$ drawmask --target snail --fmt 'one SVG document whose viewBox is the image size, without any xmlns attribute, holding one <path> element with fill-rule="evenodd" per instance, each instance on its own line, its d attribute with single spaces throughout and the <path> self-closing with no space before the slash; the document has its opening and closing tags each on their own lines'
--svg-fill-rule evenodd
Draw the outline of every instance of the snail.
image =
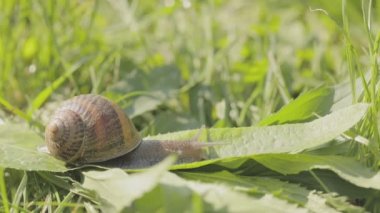
<svg viewBox="0 0 380 213">
<path fill-rule="evenodd" d="M 131 121 L 124 113 L 121 108 L 111 101 L 100 95 L 86 94 L 88 95 L 80 95 L 66 101 L 59 107 L 53 115 L 45 130 L 45 139 L 48 151 L 51 155 L 68 163 L 77 165 L 91 163 L 95 163 L 108 162 L 112 165 L 118 164 L 123 167 L 130 168 L 137 168 L 150 166 L 162 160 L 170 154 L 177 154 L 177 163 L 181 163 L 197 161 L 204 159 L 204 152 L 203 148 L 216 145 L 213 143 L 201 143 L 196 140 L 180 141 L 143 140 L 141 136 Z"/>
</svg>

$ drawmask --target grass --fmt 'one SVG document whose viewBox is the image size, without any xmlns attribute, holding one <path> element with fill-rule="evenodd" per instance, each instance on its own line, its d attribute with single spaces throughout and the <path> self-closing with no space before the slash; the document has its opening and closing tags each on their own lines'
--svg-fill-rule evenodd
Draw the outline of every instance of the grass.
<svg viewBox="0 0 380 213">
<path fill-rule="evenodd" d="M 370 0 L 356 1 L 328 1 L 320 0 L 298 1 L 221 1 L 177 1 L 165 0 L 153 3 L 146 1 L 88 1 L 32 1 L 0 0 L 0 121 L 7 123 L 25 123 L 38 134 L 42 135 L 44 126 L 58 103 L 75 95 L 85 93 L 96 93 L 104 95 L 118 103 L 128 114 L 144 136 L 197 128 L 205 125 L 210 128 L 255 126 L 306 92 L 321 87 L 335 88 L 349 81 L 352 103 L 365 102 L 371 104 L 366 118 L 347 133 L 353 139 L 357 134 L 370 142 L 368 146 L 352 141 L 346 152 L 338 155 L 354 157 L 374 170 L 378 170 L 380 159 L 378 69 L 380 38 L 378 16 L 380 7 L 377 1 Z M 0 210 L 7 212 L 11 209 L 15 211 L 92 211 L 100 208 L 100 204 L 91 194 L 79 193 L 70 186 L 61 187 L 63 183 L 79 184 L 80 170 L 68 174 L 22 171 L 9 168 L 0 168 Z M 324 182 L 326 177 L 310 169 L 311 178 L 323 187 L 318 191 L 331 192 Z M 376 211 L 377 190 L 373 190 L 372 205 L 369 198 L 362 206 L 369 211 Z M 199 196 L 192 194 L 194 212 L 207 206 Z M 242 166 L 234 169 L 236 174 L 251 168 Z M 309 122 L 310 117 L 296 122 Z M 332 146 L 327 149 L 336 150 L 338 146 Z M 325 116 L 326 112 L 313 117 Z M 149 195 L 143 198 L 149 200 Z"/>
</svg>

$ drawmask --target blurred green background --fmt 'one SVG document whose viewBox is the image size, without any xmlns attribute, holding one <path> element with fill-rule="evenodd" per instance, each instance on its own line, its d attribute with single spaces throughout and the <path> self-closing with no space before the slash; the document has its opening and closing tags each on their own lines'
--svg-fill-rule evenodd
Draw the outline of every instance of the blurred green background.
<svg viewBox="0 0 380 213">
<path fill-rule="evenodd" d="M 256 124 L 263 118 L 274 112 L 304 91 L 323 85 L 335 85 L 349 79 L 346 51 L 350 48 L 355 50 L 358 61 L 356 69 L 360 71 L 367 70 L 371 63 L 367 50 L 368 40 L 363 22 L 362 5 L 369 1 L 348 1 L 346 12 L 350 29 L 350 43 L 346 43 L 342 23 L 342 1 L 294 0 L 289 1 L 261 0 L 252 1 L 240 0 L 230 1 L 214 0 L 210 1 L 170 0 L 153 1 L 99 0 L 54 1 L 0 0 L 0 102 L 3 106 L 0 115 L 1 120 L 20 119 L 11 115 L 15 113 L 33 124 L 45 124 L 50 111 L 55 109 L 59 102 L 78 94 L 87 93 L 98 93 L 106 96 L 117 102 L 133 118 L 137 128 L 145 134 L 154 134 L 185 129 L 198 128 L 203 125 L 211 127 L 251 126 Z M 380 5 L 373 1 L 373 16 L 376 21 Z M 372 27 L 378 29 L 380 23 L 373 23 Z"/>
</svg>

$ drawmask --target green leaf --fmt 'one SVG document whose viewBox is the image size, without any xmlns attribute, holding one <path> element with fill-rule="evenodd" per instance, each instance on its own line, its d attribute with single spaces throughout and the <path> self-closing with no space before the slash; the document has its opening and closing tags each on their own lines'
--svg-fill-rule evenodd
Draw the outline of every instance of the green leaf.
<svg viewBox="0 0 380 213">
<path fill-rule="evenodd" d="M 309 91 L 302 94 L 294 100 L 280 109 L 277 113 L 271 115 L 264 119 L 260 122 L 260 126 L 264 126 L 276 124 L 291 123 L 297 122 L 309 119 L 315 117 L 315 114 L 320 115 L 324 115 L 329 112 L 330 108 L 333 104 L 334 90 L 331 88 L 320 87 Z"/>
<path fill-rule="evenodd" d="M 31 130 L 27 127 L 23 125 L 11 124 L 0 125 L 0 167 L 11 168 L 30 171 L 35 170 L 43 170 L 47 171 L 60 172 L 67 171 L 64 162 L 58 160 L 52 157 L 45 153 L 38 152 L 38 147 L 44 144 L 43 139 L 36 133 Z"/>
<path fill-rule="evenodd" d="M 257 175 L 253 176 L 244 176 L 233 174 L 227 171 L 213 172 L 189 172 L 185 171 L 183 172 L 179 172 L 179 175 L 188 179 L 213 183 L 219 183 L 228 184 L 232 187 L 234 187 L 243 192 L 247 192 L 252 195 L 261 195 L 270 194 L 276 197 L 301 206 L 305 207 L 314 212 L 319 212 L 317 211 L 324 208 L 324 212 L 330 211 L 335 212 L 337 211 L 329 205 L 336 204 L 336 209 L 341 211 L 342 210 L 353 209 L 358 211 L 362 211 L 360 208 L 352 206 L 347 200 L 342 197 L 337 197 L 330 194 L 326 194 L 318 193 L 314 190 L 309 190 L 297 184 L 291 183 L 270 177 L 262 177 Z"/>
<path fill-rule="evenodd" d="M 170 65 L 161 66 L 154 69 L 147 73 L 135 70 L 125 77 L 122 81 L 115 85 L 109 87 L 107 92 L 105 94 L 112 99 L 114 99 L 123 107 L 130 118 L 133 118 L 147 112 L 157 109 L 159 105 L 172 98 L 176 97 L 181 84 L 180 83 L 180 73 L 177 67 Z"/>
<path fill-rule="evenodd" d="M 260 212 L 284 212 L 304 212 L 305 210 L 301 208 L 297 208 L 295 204 L 288 203 L 269 194 L 263 194 L 259 196 L 249 196 L 246 192 L 242 192 L 236 188 L 218 183 L 202 183 L 198 181 L 188 181 L 181 178 L 172 173 L 166 173 L 161 179 L 160 183 L 155 190 L 150 192 L 140 199 L 135 202 L 130 210 L 136 210 L 143 212 L 154 212 L 160 209 L 165 212 L 218 212 L 222 211 L 231 212 L 249 212 L 253 210 Z M 288 209 L 283 211 L 281 208 Z"/>
<path fill-rule="evenodd" d="M 191 129 L 201 126 L 201 124 L 191 115 L 183 113 L 174 113 L 170 111 L 166 112 L 163 112 L 155 116 L 154 122 L 151 128 L 154 128 L 155 132 L 158 133 L 164 132 L 165 133 L 171 131 L 169 130 L 175 131 L 173 130 L 177 131 Z M 169 123 L 168 121 L 167 123 L 168 118 L 171 118 Z"/>
<path fill-rule="evenodd" d="M 174 163 L 174 158 L 170 157 L 154 167 L 142 173 L 130 175 L 119 169 L 112 169 L 104 171 L 94 171 L 84 172 L 84 181 L 82 185 L 84 189 L 95 191 L 100 198 L 99 200 L 104 211 L 105 212 L 120 212 L 122 209 L 131 205 L 133 201 L 141 197 L 146 193 L 152 190 L 157 185 L 160 178 L 169 167 L 170 165 Z"/>
<path fill-rule="evenodd" d="M 184 198 L 188 197 L 188 189 L 195 193 L 202 196 L 199 198 L 203 200 L 203 211 L 208 212 L 218 212 L 222 211 L 229 212 L 301 212 L 307 212 L 306 209 L 297 207 L 297 205 L 289 203 L 284 200 L 279 199 L 269 194 L 266 194 L 262 196 L 250 196 L 243 192 L 234 189 L 226 185 L 215 183 L 202 183 L 198 181 L 187 181 L 179 177 L 172 173 L 166 173 L 161 179 L 160 183 L 163 191 L 169 190 L 176 196 Z M 186 199 L 179 199 L 180 204 L 185 206 L 192 200 Z"/>
<path fill-rule="evenodd" d="M 364 115 L 368 107 L 368 104 L 357 104 L 335 112 L 316 120 L 307 123 L 299 124 L 290 124 L 260 128 L 254 128 L 249 132 L 244 132 L 241 136 L 238 141 L 234 140 L 231 146 L 222 146 L 218 151 L 219 156 L 223 156 L 250 155 L 264 153 L 285 153 L 283 152 L 297 153 L 309 148 L 318 146 L 328 142 L 335 138 L 356 124 Z"/>
<path fill-rule="evenodd" d="M 203 202 L 201 195 L 198 194 L 186 187 L 176 187 L 171 184 L 159 184 L 155 189 L 146 194 L 141 198 L 137 200 L 129 209 L 126 209 L 127 212 L 133 212 L 134 209 L 138 209 L 139 212 L 157 212 L 158 209 L 162 210 L 166 210 L 166 212 L 202 212 L 203 209 L 209 208 L 207 203 Z M 145 204 L 149 203 L 149 205 Z"/>
<path fill-rule="evenodd" d="M 265 166 L 275 171 L 286 175 L 289 174 L 296 174 L 305 171 L 309 171 L 313 169 L 327 169 L 332 171 L 345 180 L 357 186 L 365 188 L 380 189 L 380 172 L 376 172 L 366 167 L 352 158 L 340 156 L 320 156 L 304 154 L 288 154 L 283 153 L 279 154 L 266 154 L 253 156 L 254 159 Z"/>
<path fill-rule="evenodd" d="M 84 173 L 85 178 L 83 184 L 76 189 L 81 194 L 89 193 L 89 191 L 96 192 L 91 198 L 99 202 L 103 211 L 108 212 L 118 212 L 122 210 L 131 211 L 148 212 L 154 212 L 159 209 L 165 212 L 178 212 L 189 211 L 189 209 L 210 212 L 220 211 L 235 212 L 246 212 L 251 210 L 277 212 L 306 212 L 306 210 L 270 195 L 265 195 L 257 197 L 248 195 L 242 192 L 237 191 L 229 187 L 218 184 L 201 183 L 192 181 L 187 181 L 173 174 L 166 171 L 169 165 L 174 162 L 172 158 L 153 168 L 141 173 L 129 175 L 119 169 L 112 169 L 105 171 L 92 171 Z M 87 192 L 83 191 L 85 188 Z"/>
<path fill-rule="evenodd" d="M 208 154 L 208 158 L 220 158 L 249 156 L 258 154 L 269 153 L 298 153 L 304 150 L 319 146 L 328 142 L 334 139 L 357 123 L 364 115 L 368 107 L 368 104 L 356 104 L 332 113 L 326 116 L 307 123 L 278 125 L 279 126 L 257 127 L 232 128 L 208 129 L 209 138 L 214 142 L 223 142 L 222 145 L 211 148 Z M 157 139 L 180 140 L 192 138 L 199 130 L 192 130 L 150 137 L 147 139 Z M 175 168 L 194 168 L 224 160 L 208 160 L 210 161 L 199 162 L 175 166 Z M 204 136 L 199 140 L 207 140 Z"/>
<path fill-rule="evenodd" d="M 157 107 L 163 103 L 167 98 L 162 91 L 154 91 L 156 92 L 151 92 L 147 95 L 141 96 L 134 98 L 132 104 L 127 108 L 126 113 L 131 118 L 133 118 L 143 114 L 144 113 L 157 109 Z"/>
<path fill-rule="evenodd" d="M 310 191 L 296 184 L 290 183 L 273 178 L 269 177 L 251 176 L 242 176 L 231 173 L 227 171 L 213 172 L 188 172 L 184 171 L 179 173 L 179 175 L 188 179 L 198 180 L 211 183 L 221 183 L 228 184 L 235 187 L 238 186 L 241 191 L 245 191 L 259 195 L 269 194 L 296 204 L 303 205 L 306 203 L 308 194 L 310 193 Z"/>
<path fill-rule="evenodd" d="M 333 111 L 346 107 L 354 102 L 352 87 L 352 82 L 348 81 L 334 86 L 334 103 L 331 107 L 332 112 Z M 364 93 L 367 90 L 365 85 L 363 85 L 363 79 L 359 78 L 358 77 L 355 81 L 356 89 L 355 87 L 355 92 L 357 96 Z M 364 78 L 366 82 L 370 81 L 371 78 L 371 74 L 372 73 L 368 72 L 364 74 Z"/>
</svg>

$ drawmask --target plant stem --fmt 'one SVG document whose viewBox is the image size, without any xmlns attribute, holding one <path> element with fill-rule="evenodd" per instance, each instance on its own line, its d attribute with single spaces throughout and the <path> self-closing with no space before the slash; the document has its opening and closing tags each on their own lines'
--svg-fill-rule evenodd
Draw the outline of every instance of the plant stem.
<svg viewBox="0 0 380 213">
<path fill-rule="evenodd" d="M 9 204 L 7 196 L 6 187 L 4 177 L 4 168 L 1 168 L 0 166 L 0 190 L 1 196 L 3 203 L 4 212 L 7 213 L 9 213 Z"/>
</svg>

